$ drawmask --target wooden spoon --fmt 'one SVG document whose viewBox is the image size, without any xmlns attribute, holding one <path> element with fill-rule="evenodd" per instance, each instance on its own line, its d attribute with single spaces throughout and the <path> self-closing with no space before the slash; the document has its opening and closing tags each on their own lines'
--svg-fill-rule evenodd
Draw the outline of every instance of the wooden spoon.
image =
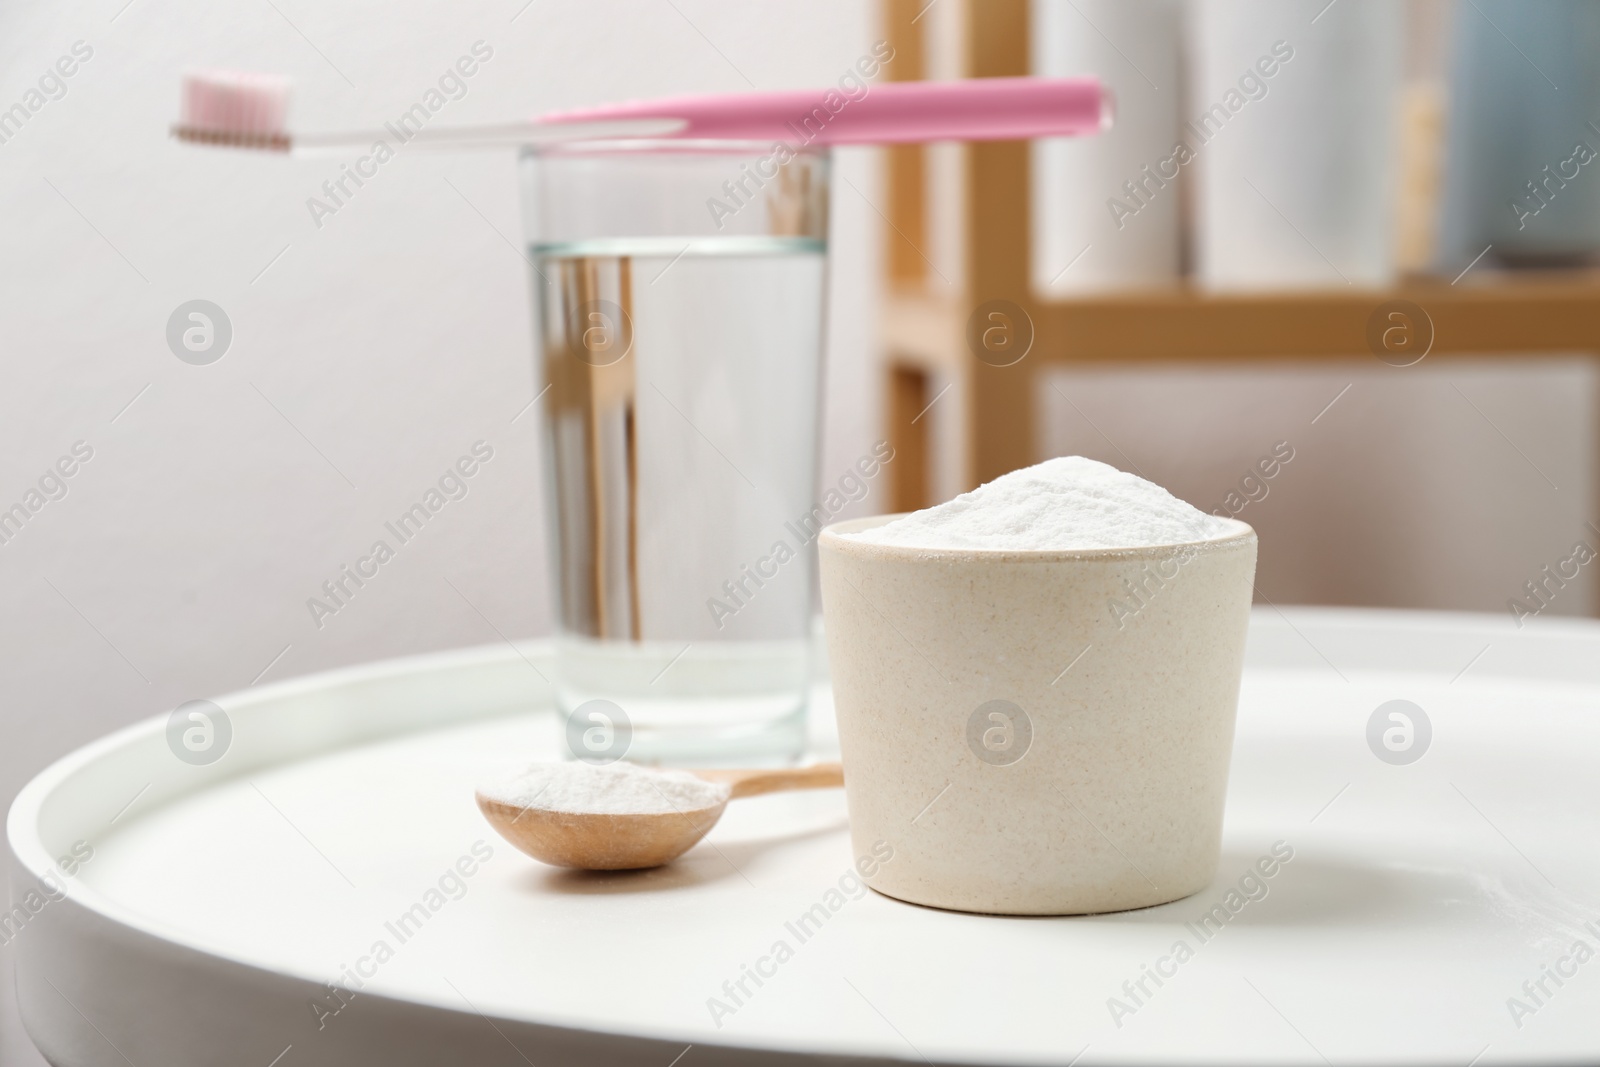
<svg viewBox="0 0 1600 1067">
<path fill-rule="evenodd" d="M 476 793 L 479 809 L 501 836 L 527 855 L 553 866 L 595 870 L 618 870 L 657 867 L 672 861 L 697 843 L 720 818 L 729 800 L 782 791 L 843 786 L 843 770 L 839 763 L 824 763 L 800 768 L 772 769 L 697 769 L 689 772 L 704 780 L 730 786 L 730 796 L 708 807 L 662 813 L 628 813 L 562 812 L 512 804 Z"/>
</svg>

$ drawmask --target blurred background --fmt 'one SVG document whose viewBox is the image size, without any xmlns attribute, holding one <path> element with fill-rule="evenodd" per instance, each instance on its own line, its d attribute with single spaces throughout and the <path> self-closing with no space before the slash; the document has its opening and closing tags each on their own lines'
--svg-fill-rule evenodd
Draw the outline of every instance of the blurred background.
<svg viewBox="0 0 1600 1067">
<path fill-rule="evenodd" d="M 1023 74 L 1099 74 L 1118 92 L 1118 125 L 1095 141 L 838 150 L 833 202 L 822 482 L 831 483 L 885 439 L 897 457 L 852 514 L 924 506 L 1044 456 L 1078 452 L 1142 474 L 1204 509 L 1239 515 L 1261 532 L 1260 596 L 1274 603 L 1354 604 L 1548 615 L 1594 614 L 1594 569 L 1550 583 L 1580 543 L 1600 548 L 1596 522 L 1600 208 L 1600 6 L 1586 0 L 945 0 L 733 3 L 728 0 L 464 0 L 460 3 L 104 0 L 68 6 L 21 0 L 0 8 L 0 511 L 21 503 L 28 518 L 0 528 L 0 796 L 8 800 L 45 763 L 104 732 L 197 698 L 352 662 L 549 632 L 530 307 L 514 161 L 508 153 L 402 154 L 329 216 L 309 211 L 337 162 L 202 150 L 170 140 L 180 72 L 194 66 L 276 71 L 293 77 L 295 128 L 342 129 L 398 115 L 477 41 L 493 50 L 448 118 L 472 123 L 639 96 L 829 86 L 882 40 L 895 50 L 880 77 L 894 80 Z M 494 450 L 470 489 L 335 616 L 314 621 L 305 602 L 478 440 Z M 224 358 L 200 367 L 173 357 L 168 318 L 192 299 L 221 307 L 233 333 Z M 16 1023 L 6 958 L 0 980 L 0 1063 L 40 1064 Z"/>
</svg>

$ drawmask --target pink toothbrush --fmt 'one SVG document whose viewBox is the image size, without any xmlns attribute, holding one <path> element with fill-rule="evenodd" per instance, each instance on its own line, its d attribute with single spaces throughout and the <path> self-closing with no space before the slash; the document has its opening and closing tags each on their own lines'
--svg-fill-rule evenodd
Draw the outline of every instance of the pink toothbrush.
<svg viewBox="0 0 1600 1067">
<path fill-rule="evenodd" d="M 545 143 L 604 138 L 643 138 L 775 141 L 828 144 L 874 144 L 952 140 L 995 140 L 1092 134 L 1108 127 L 1112 116 L 1110 93 L 1095 79 L 990 78 L 948 82 L 904 82 L 873 85 L 851 99 L 835 89 L 769 92 L 629 102 L 548 114 L 529 121 L 488 126 L 435 128 L 404 117 L 375 130 L 291 136 L 286 127 L 289 82 L 272 76 L 215 72 L 185 76 L 181 120 L 172 132 L 180 139 L 202 143 L 283 151 L 365 147 L 380 139 L 454 147 Z"/>
<path fill-rule="evenodd" d="M 834 90 L 805 90 L 673 98 L 656 101 L 622 103 L 542 115 L 537 121 L 542 127 L 589 124 L 618 120 L 675 119 L 684 123 L 677 138 L 762 141 L 795 139 L 824 144 L 878 144 L 948 140 L 978 141 L 1093 134 L 1110 125 L 1110 93 L 1094 78 L 1041 79 L 1018 77 L 938 82 L 903 82 L 875 85 L 853 101 Z"/>
</svg>

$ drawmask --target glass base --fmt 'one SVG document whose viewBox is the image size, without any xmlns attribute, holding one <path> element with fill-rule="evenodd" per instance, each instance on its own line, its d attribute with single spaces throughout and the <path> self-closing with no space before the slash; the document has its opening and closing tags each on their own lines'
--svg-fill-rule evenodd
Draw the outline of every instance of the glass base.
<svg viewBox="0 0 1600 1067">
<path fill-rule="evenodd" d="M 796 761 L 804 750 L 812 648 L 806 639 L 788 641 L 679 643 L 610 641 L 568 637 L 559 640 L 555 707 L 565 726 L 567 756 L 599 764 L 625 759 L 638 763 L 707 766 L 783 764 Z"/>
</svg>

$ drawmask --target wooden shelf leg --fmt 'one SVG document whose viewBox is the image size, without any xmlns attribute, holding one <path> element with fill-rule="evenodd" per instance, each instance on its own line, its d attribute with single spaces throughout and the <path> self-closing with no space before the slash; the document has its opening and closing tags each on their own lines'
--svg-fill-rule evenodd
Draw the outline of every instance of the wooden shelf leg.
<svg viewBox="0 0 1600 1067">
<path fill-rule="evenodd" d="M 889 443 L 894 451 L 894 458 L 889 467 L 889 491 L 888 510 L 896 513 L 919 510 L 935 503 L 932 498 L 929 419 L 921 418 L 932 399 L 931 378 L 926 370 L 906 362 L 891 360 L 888 364 L 887 396 L 889 405 L 886 420 Z"/>
</svg>

